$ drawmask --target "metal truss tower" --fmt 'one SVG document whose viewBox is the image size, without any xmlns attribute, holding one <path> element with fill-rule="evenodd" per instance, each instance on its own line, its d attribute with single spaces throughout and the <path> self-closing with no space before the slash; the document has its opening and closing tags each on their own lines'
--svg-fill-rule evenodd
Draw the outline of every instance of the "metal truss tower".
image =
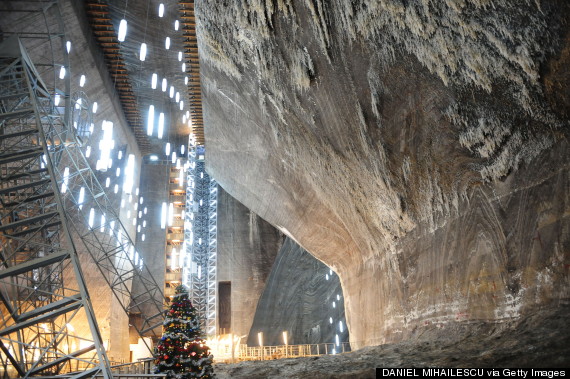
<svg viewBox="0 0 570 379">
<path fill-rule="evenodd" d="M 89 376 L 102 371 L 104 378 L 111 377 L 109 365 L 80 266 L 76 247 L 72 238 L 64 201 L 60 189 L 64 180 L 57 169 L 62 159 L 62 151 L 71 133 L 66 126 L 65 113 L 60 114 L 53 105 L 52 91 L 43 81 L 18 38 L 13 36 L 3 42 L 0 49 L 0 238 L 2 245 L 0 252 L 0 294 L 2 318 L 0 328 L 0 344 L 3 375 L 15 374 L 25 377 L 81 370 Z M 85 319 L 88 324 L 89 335 L 79 335 L 69 325 L 75 319 Z"/>
<path fill-rule="evenodd" d="M 78 250 L 89 255 L 126 313 L 140 315 L 141 322 L 134 326 L 141 336 L 160 337 L 165 305 L 163 293 L 138 254 L 130 237 L 118 214 L 119 198 L 108 196 L 82 151 L 84 141 L 89 138 L 90 121 L 84 117 L 91 104 L 83 93 L 70 96 L 69 67 L 65 35 L 57 1 L 3 1 L 2 29 L 5 37 L 13 35 L 0 46 L 0 242 L 0 376 L 32 377 L 76 372 L 76 379 L 96 375 L 111 378 L 112 374 L 80 264 Z M 28 30 L 10 30 L 10 24 Z M 77 332 L 74 325 L 88 325 Z"/>
<path fill-rule="evenodd" d="M 205 172 L 204 151 L 204 146 L 197 146 L 189 149 L 184 237 L 185 262 L 183 272 L 183 283 L 189 287 L 190 297 L 202 320 L 203 329 L 208 337 L 214 336 L 217 332 L 217 190 L 217 183 Z"/>
</svg>

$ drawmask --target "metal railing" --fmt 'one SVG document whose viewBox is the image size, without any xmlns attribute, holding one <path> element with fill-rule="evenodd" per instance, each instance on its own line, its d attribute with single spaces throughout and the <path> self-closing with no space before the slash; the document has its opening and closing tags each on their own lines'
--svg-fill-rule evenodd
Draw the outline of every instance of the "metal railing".
<svg viewBox="0 0 570 379">
<path fill-rule="evenodd" d="M 267 360 L 287 358 L 314 356 L 343 353 L 351 351 L 350 342 L 343 342 L 338 345 L 331 343 L 292 345 L 268 346 L 254 347 L 250 347 L 242 345 L 239 346 L 239 351 L 236 358 L 239 360 Z"/>
</svg>

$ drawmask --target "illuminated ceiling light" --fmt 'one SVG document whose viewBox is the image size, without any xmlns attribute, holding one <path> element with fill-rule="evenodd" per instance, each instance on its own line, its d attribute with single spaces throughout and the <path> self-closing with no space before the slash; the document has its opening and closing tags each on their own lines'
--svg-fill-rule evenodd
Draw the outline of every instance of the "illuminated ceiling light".
<svg viewBox="0 0 570 379">
<path fill-rule="evenodd" d="M 91 123 L 90 125 L 89 132 L 92 133 L 93 133 L 94 129 L 94 123 Z"/>
<path fill-rule="evenodd" d="M 63 193 L 67 192 L 67 184 L 69 181 L 69 167 L 66 167 L 64 171 L 63 169 L 63 182 L 61 185 L 61 193 Z"/>
<path fill-rule="evenodd" d="M 336 308 L 336 303 L 334 300 L 332 303 L 332 307 L 335 308 Z"/>
<path fill-rule="evenodd" d="M 181 153 L 181 155 L 184 155 L 185 151 L 185 145 L 181 145 L 180 149 Z"/>
<path fill-rule="evenodd" d="M 339 331 L 342 333 L 344 329 L 342 321 L 339 321 Z"/>
<path fill-rule="evenodd" d="M 120 22 L 119 26 L 118 39 L 121 43 L 122 42 L 125 40 L 127 29 L 127 21 L 124 19 L 123 18 Z"/>
<path fill-rule="evenodd" d="M 182 53 L 180 50 L 178 53 L 178 60 L 181 61 L 182 61 Z"/>
<path fill-rule="evenodd" d="M 125 204 L 125 199 L 122 199 L 121 202 L 121 208 L 124 208 Z"/>
<path fill-rule="evenodd" d="M 107 178 L 105 184 L 106 187 L 108 188 L 110 185 L 110 178 Z"/>
<path fill-rule="evenodd" d="M 154 155 L 150 155 L 149 158 L 151 161 L 156 161 L 158 160 L 158 156 Z"/>
<path fill-rule="evenodd" d="M 172 152 L 172 164 L 175 164 L 176 162 L 177 157 L 176 152 Z"/>
<path fill-rule="evenodd" d="M 88 222 L 89 227 L 91 228 L 93 227 L 94 217 L 95 216 L 94 212 L 95 212 L 93 208 L 90 209 L 90 210 Z"/>
<path fill-rule="evenodd" d="M 188 76 L 185 76 L 184 82 L 186 86 L 188 83 Z"/>
<path fill-rule="evenodd" d="M 114 220 L 110 222 L 109 232 L 109 236 L 110 234 L 112 237 L 113 233 L 113 230 L 115 225 L 115 221 Z"/>
<path fill-rule="evenodd" d="M 163 78 L 162 83 L 162 92 L 166 92 L 167 88 L 167 79 L 165 78 Z"/>
<path fill-rule="evenodd" d="M 163 17 L 164 15 L 164 4 L 162 3 L 160 3 L 158 13 L 159 17 Z"/>
<path fill-rule="evenodd" d="M 123 151 L 121 149 L 118 153 L 118 159 L 121 160 L 123 155 Z"/>
<path fill-rule="evenodd" d="M 132 225 L 135 226 L 137 222 L 136 217 L 133 217 L 132 221 Z"/>
<path fill-rule="evenodd" d="M 184 101 L 180 101 L 179 105 L 180 103 L 180 110 L 183 110 L 184 108 Z"/>
<path fill-rule="evenodd" d="M 169 97 L 172 98 L 173 98 L 174 94 L 174 88 L 171 84 L 169 92 Z"/>
<path fill-rule="evenodd" d="M 86 79 L 85 75 L 82 74 L 80 78 L 80 84 L 79 82 L 80 87 L 83 87 L 85 85 Z"/>
<path fill-rule="evenodd" d="M 173 222 L 174 211 L 173 208 L 173 203 L 169 203 L 168 210 L 168 225 L 171 226 L 172 226 Z"/>
<path fill-rule="evenodd" d="M 177 159 L 176 164 L 176 168 L 179 169 L 181 168 L 181 160 L 179 159 Z"/>
<path fill-rule="evenodd" d="M 141 236 L 142 241 L 145 241 L 145 234 L 142 234 L 142 238 Z"/>
<path fill-rule="evenodd" d="M 98 103 L 96 102 L 94 102 L 92 106 L 92 113 L 96 113 L 98 108 Z"/>
<path fill-rule="evenodd" d="M 161 229 L 165 229 L 166 225 L 167 207 L 166 203 L 164 202 L 162 203 L 161 216 Z"/>
<path fill-rule="evenodd" d="M 146 56 L 147 52 L 147 45 L 146 43 L 142 43 L 140 49 L 140 53 L 139 58 L 141 61 L 145 61 Z"/>
<path fill-rule="evenodd" d="M 141 231 L 141 225 L 138 225 L 137 228 L 137 232 L 140 233 Z"/>
<path fill-rule="evenodd" d="M 151 85 L 152 89 L 156 89 L 157 83 L 157 74 L 155 73 L 152 74 Z"/>
<path fill-rule="evenodd" d="M 72 42 L 68 41 L 66 43 L 66 49 L 68 54 L 70 53 L 71 47 L 71 43 Z"/>
<path fill-rule="evenodd" d="M 109 121 L 104 120 L 102 124 L 103 136 L 99 144 L 99 148 L 101 152 L 100 158 L 97 162 L 96 167 L 97 170 L 101 170 L 103 171 L 112 166 L 112 160 L 110 157 L 110 151 L 114 148 L 113 131 L 113 123 Z"/>
<path fill-rule="evenodd" d="M 105 216 L 103 213 L 101 216 L 101 223 L 100 232 L 104 232 L 105 230 Z"/>
<path fill-rule="evenodd" d="M 118 184 L 115 184 L 114 187 L 114 193 L 117 194 L 119 189 L 119 188 Z"/>
<path fill-rule="evenodd" d="M 142 211 L 139 211 L 138 214 L 138 218 L 141 218 L 142 216 Z"/>
<path fill-rule="evenodd" d="M 134 208 L 135 212 L 138 208 L 138 203 L 135 203 Z"/>
<path fill-rule="evenodd" d="M 325 277 L 328 282 L 329 279 L 329 274 L 326 274 Z"/>
<path fill-rule="evenodd" d="M 183 117 L 182 122 L 185 123 L 186 121 L 186 117 L 184 114 Z"/>
<path fill-rule="evenodd" d="M 75 105 L 75 109 L 79 110 L 81 108 L 82 100 L 80 97 L 78 100 L 77 98 Z"/>
<path fill-rule="evenodd" d="M 332 317 L 329 317 L 329 323 L 332 324 L 333 322 Z"/>
<path fill-rule="evenodd" d="M 136 196 L 140 195 L 139 194 L 139 188 L 137 187 L 135 191 Z M 135 204 L 135 208 L 136 210 L 136 206 Z"/>
<path fill-rule="evenodd" d="M 168 155 L 166 156 L 170 155 L 170 150 L 171 146 L 170 143 L 166 143 L 165 148 L 165 155 Z"/>
<path fill-rule="evenodd" d="M 337 333 L 335 336 L 336 347 L 337 346 L 339 346 L 339 337 Z"/>
<path fill-rule="evenodd" d="M 146 206 L 143 211 L 145 215 L 146 213 L 147 215 L 147 210 L 148 210 Z"/>
<path fill-rule="evenodd" d="M 87 146 L 85 153 L 85 157 L 88 157 L 86 158 L 90 157 L 91 150 L 91 146 Z"/>
<path fill-rule="evenodd" d="M 129 154 L 126 167 L 125 170 L 125 178 L 123 186 L 125 193 L 130 194 L 132 191 L 133 186 L 134 182 L 135 166 L 135 158 L 134 154 Z"/>
<path fill-rule="evenodd" d="M 142 227 L 143 225 L 143 228 L 146 227 L 146 220 L 144 220 L 143 223 Z"/>
<path fill-rule="evenodd" d="M 54 99 L 54 105 L 57 106 L 58 106 L 61 98 L 60 94 L 55 94 Z"/>
<path fill-rule="evenodd" d="M 150 105 L 149 107 L 147 125 L 147 135 L 150 136 L 153 134 L 154 122 L 154 105 Z"/>
<path fill-rule="evenodd" d="M 176 92 L 175 97 L 176 102 L 178 103 L 180 100 L 180 96 L 179 92 Z"/>
<path fill-rule="evenodd" d="M 121 171 L 120 167 L 117 167 L 116 172 L 116 176 L 119 177 L 121 172 Z"/>
<path fill-rule="evenodd" d="M 177 31 L 179 28 L 179 21 L 177 20 L 175 20 L 174 27 L 175 30 Z"/>
<path fill-rule="evenodd" d="M 129 209 L 127 212 L 127 218 L 130 218 L 131 214 L 131 212 Z"/>
<path fill-rule="evenodd" d="M 139 202 L 142 206 L 144 200 L 145 199 L 141 196 L 139 200 Z"/>
<path fill-rule="evenodd" d="M 161 139 L 162 139 L 164 130 L 164 113 L 161 112 L 159 115 L 158 124 L 158 138 Z"/>
<path fill-rule="evenodd" d="M 85 191 L 84 187 L 81 187 L 79 194 L 78 203 L 80 210 L 82 207 L 82 203 L 83 205 L 85 195 Z"/>
<path fill-rule="evenodd" d="M 190 116 L 190 112 L 188 111 L 187 110 L 185 114 L 188 119 Z"/>
<path fill-rule="evenodd" d="M 165 42 L 165 48 L 168 50 L 170 47 L 170 37 L 166 37 Z"/>
<path fill-rule="evenodd" d="M 182 72 L 186 72 L 186 63 L 184 62 L 181 67 Z"/>
<path fill-rule="evenodd" d="M 66 70 L 65 67 L 62 66 L 60 70 L 59 77 L 60 79 L 64 79 L 66 74 Z"/>
</svg>

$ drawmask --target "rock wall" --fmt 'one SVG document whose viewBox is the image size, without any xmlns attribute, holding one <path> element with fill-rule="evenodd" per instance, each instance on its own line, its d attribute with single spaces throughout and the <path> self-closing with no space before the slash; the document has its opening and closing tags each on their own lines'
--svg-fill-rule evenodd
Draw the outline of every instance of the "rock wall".
<svg viewBox="0 0 570 379">
<path fill-rule="evenodd" d="M 284 345 L 282 331 L 287 331 L 288 343 L 292 345 L 299 344 L 311 344 L 334 343 L 337 334 L 340 342 L 348 342 L 348 332 L 346 325 L 344 305 L 342 290 L 338 277 L 325 265 L 316 259 L 288 237 L 281 247 L 262 295 L 259 301 L 251 329 L 247 341 L 248 346 L 259 346 L 257 333 L 262 331 L 264 344 L 268 346 Z"/>
<path fill-rule="evenodd" d="M 275 226 L 337 272 L 342 284 L 349 330 L 356 347 L 408 338 L 413 333 L 458 322 L 505 320 L 534 309 L 568 302 L 570 243 L 568 215 L 568 143 L 570 31 L 566 22 L 570 14 L 567 1 L 437 1 L 433 0 L 333 1 L 308 0 L 246 1 L 230 5 L 204 0 L 196 2 L 197 30 L 200 49 L 208 171 L 234 197 Z"/>
<path fill-rule="evenodd" d="M 250 331 L 258 301 L 261 295 L 282 242 L 282 235 L 272 226 L 220 188 L 218 192 L 218 282 L 230 282 L 231 286 L 229 297 L 229 304 L 220 304 L 221 307 L 228 307 L 230 328 L 232 333 L 238 336 L 246 336 Z"/>
</svg>

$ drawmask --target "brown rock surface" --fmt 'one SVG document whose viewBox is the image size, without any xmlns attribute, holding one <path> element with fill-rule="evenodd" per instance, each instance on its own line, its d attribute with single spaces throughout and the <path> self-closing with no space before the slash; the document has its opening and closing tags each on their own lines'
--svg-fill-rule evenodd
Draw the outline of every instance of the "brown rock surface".
<svg viewBox="0 0 570 379">
<path fill-rule="evenodd" d="M 570 334 L 567 324 L 568 307 L 562 307 L 555 310 L 551 309 L 541 311 L 529 316 L 523 316 L 519 321 L 494 324 L 479 322 L 450 324 L 439 330 L 432 330 L 398 343 L 368 347 L 349 353 L 315 357 L 243 362 L 235 364 L 215 364 L 216 378 L 239 378 L 290 378 L 339 379 L 376 378 L 375 368 L 393 368 L 404 367 L 427 368 L 489 368 L 498 369 L 502 374 L 502 368 L 561 368 L 570 366 Z"/>
<path fill-rule="evenodd" d="M 304 1 L 300 0 L 258 1 L 225 4 L 205 0 L 196 3 L 201 62 L 208 171 L 226 191 L 335 270 L 341 279 L 351 340 L 356 347 L 406 339 L 421 330 L 436 329 L 454 322 L 508 321 L 536 308 L 568 304 L 570 259 L 568 118 L 567 56 L 568 2 L 500 1 L 467 0 L 463 1 Z"/>
</svg>

